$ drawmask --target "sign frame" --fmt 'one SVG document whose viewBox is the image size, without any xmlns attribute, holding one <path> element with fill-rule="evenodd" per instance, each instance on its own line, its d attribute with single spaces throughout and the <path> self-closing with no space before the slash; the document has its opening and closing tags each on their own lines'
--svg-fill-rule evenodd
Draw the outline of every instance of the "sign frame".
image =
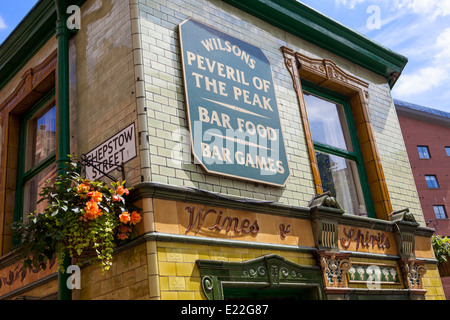
<svg viewBox="0 0 450 320">
<path fill-rule="evenodd" d="M 100 161 L 100 165 L 102 164 L 110 167 L 108 169 L 99 171 L 94 168 L 90 166 L 86 166 L 85 171 L 86 175 L 86 179 L 93 180 L 99 179 L 107 175 L 111 172 L 119 168 L 120 171 L 121 165 L 123 171 L 123 165 L 137 157 L 136 134 L 136 129 L 135 122 L 133 122 L 121 130 L 92 149 L 84 155 L 86 162 L 92 162 L 99 163 L 96 157 L 94 160 L 88 156 L 101 148 L 104 150 L 104 147 L 111 148 L 108 144 L 117 139 L 123 134 L 127 133 L 127 130 L 131 130 L 132 135 L 129 140 L 125 141 L 129 146 L 132 154 L 124 159 L 122 151 L 122 162 L 117 163 L 113 161 L 105 161 L 107 160 Z M 92 177 L 91 175 L 91 171 L 95 171 L 100 175 Z M 119 152 L 124 150 L 125 148 L 118 151 Z"/>
<path fill-rule="evenodd" d="M 202 22 L 196 20 L 192 18 L 189 18 L 178 25 L 181 62 L 184 86 L 185 99 L 190 140 L 191 151 L 194 158 L 194 163 L 199 164 L 208 173 L 214 174 L 230 178 L 234 178 L 249 182 L 259 183 L 277 187 L 285 187 L 291 174 L 285 144 L 281 122 L 280 111 L 278 107 L 278 103 L 274 85 L 272 66 L 269 60 L 266 56 L 261 48 L 219 30 Z M 190 62 L 185 56 L 184 36 L 183 35 L 182 28 L 189 22 L 199 24 L 200 26 L 210 30 L 215 34 L 224 35 L 230 39 L 234 39 L 237 43 L 245 44 L 248 48 L 252 48 L 261 56 L 265 59 L 266 66 L 270 75 L 270 81 L 267 81 L 267 86 L 271 85 L 270 91 L 271 97 L 267 99 L 264 99 L 264 103 L 259 103 L 260 109 L 263 104 L 265 109 L 269 108 L 273 111 L 277 126 L 276 129 L 267 126 L 267 140 L 269 140 L 270 129 L 277 130 L 276 132 L 278 139 L 278 150 L 276 150 L 275 154 L 281 155 L 283 169 L 280 169 L 280 159 L 277 163 L 277 168 L 273 165 L 273 161 L 265 168 L 269 167 L 272 173 L 276 170 L 277 174 L 267 174 L 270 175 L 280 177 L 282 181 L 271 181 L 268 179 L 263 179 L 264 175 L 260 173 L 259 177 L 251 177 L 217 170 L 207 166 L 202 159 L 205 152 L 203 148 L 203 140 L 201 140 L 201 151 L 199 156 L 198 142 L 194 139 L 197 134 L 198 136 L 198 130 L 194 127 L 192 119 L 193 114 L 191 108 L 196 108 L 191 105 L 191 99 L 188 84 L 192 84 L 192 81 L 187 79 L 187 69 L 186 64 Z M 249 114 L 255 114 L 254 112 L 250 112 L 244 108 L 226 103 L 205 98 L 202 98 L 207 101 L 228 108 L 227 110 L 231 109 Z M 242 78 L 238 80 L 243 81 L 241 82 L 247 84 L 244 76 L 244 71 L 242 71 Z M 227 115 L 222 114 L 222 121 L 229 121 L 229 116 L 227 119 Z M 270 101 L 273 97 L 273 110 L 267 101 Z M 225 152 L 222 147 L 223 157 L 225 159 L 231 159 L 231 157 L 226 158 Z M 256 160 L 261 162 L 267 160 L 263 160 L 257 155 Z M 254 82 L 256 77 L 253 77 L 253 83 L 256 88 L 258 82 Z M 197 88 L 200 76 L 196 76 Z M 238 70 L 236 69 L 236 78 L 239 78 Z M 241 143 L 234 139 L 234 141 L 235 145 Z M 250 63 L 254 66 L 255 62 L 250 59 Z M 225 64 L 215 61 L 214 63 L 225 65 Z M 223 135 L 222 134 L 221 138 L 230 139 Z M 226 123 L 231 130 L 230 122 Z M 258 129 L 263 127 L 262 125 L 258 125 Z M 220 89 L 219 90 L 224 90 L 225 85 Z M 274 152 L 274 149 L 270 149 L 271 153 Z M 246 153 L 247 158 L 250 152 Z M 235 166 L 240 164 L 233 163 Z M 248 141 L 247 146 L 251 144 Z M 253 100 L 254 106 L 255 104 L 255 100 Z M 273 121 L 272 117 L 269 121 Z M 236 91 L 234 91 L 235 95 L 236 97 Z M 257 147 L 261 147 L 259 144 Z M 202 131 L 202 136 L 204 135 Z"/>
</svg>

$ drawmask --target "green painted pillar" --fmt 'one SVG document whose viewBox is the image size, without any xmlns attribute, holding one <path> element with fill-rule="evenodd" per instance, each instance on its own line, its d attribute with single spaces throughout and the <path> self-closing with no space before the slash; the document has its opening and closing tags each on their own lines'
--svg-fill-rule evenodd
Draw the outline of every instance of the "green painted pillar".
<svg viewBox="0 0 450 320">
<path fill-rule="evenodd" d="M 55 0 L 57 15 L 56 29 L 57 49 L 56 93 L 57 129 L 56 131 L 57 143 L 57 157 L 56 159 L 58 174 L 64 173 L 65 163 L 69 161 L 70 147 L 70 129 L 69 106 L 69 46 L 70 32 L 66 25 L 67 17 L 66 11 L 68 6 L 67 0 Z M 60 300 L 71 300 L 72 294 L 66 283 L 70 275 L 65 272 L 59 271 L 59 278 L 58 291 Z M 64 268 L 66 271 L 71 262 L 71 260 L 67 252 L 64 261 Z"/>
</svg>

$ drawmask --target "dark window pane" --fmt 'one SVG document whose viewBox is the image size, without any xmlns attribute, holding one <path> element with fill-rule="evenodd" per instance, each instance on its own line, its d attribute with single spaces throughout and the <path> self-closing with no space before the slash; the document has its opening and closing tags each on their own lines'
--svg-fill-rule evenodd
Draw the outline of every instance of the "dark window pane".
<svg viewBox="0 0 450 320">
<path fill-rule="evenodd" d="M 367 215 L 366 209 L 361 188 L 359 186 L 359 178 L 357 168 L 355 162 L 344 158 L 320 152 L 316 152 L 320 175 L 324 191 L 330 191 L 340 205 L 345 210 L 350 214 L 361 215 Z"/>
</svg>

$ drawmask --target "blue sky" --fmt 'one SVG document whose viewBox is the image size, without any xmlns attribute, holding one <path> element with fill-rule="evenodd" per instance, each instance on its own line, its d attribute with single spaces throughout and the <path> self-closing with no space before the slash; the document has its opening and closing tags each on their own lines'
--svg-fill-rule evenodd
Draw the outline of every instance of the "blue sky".
<svg viewBox="0 0 450 320">
<path fill-rule="evenodd" d="M 450 112 L 450 88 L 448 84 L 450 80 L 450 0 L 300 0 L 305 4 L 394 51 L 407 57 L 409 61 L 403 73 L 392 92 L 394 98 L 425 106 Z M 20 0 L 16 1 L 0 0 L 0 44 L 6 38 L 38 0 Z"/>
<path fill-rule="evenodd" d="M 421 105 L 450 112 L 450 88 L 448 84 L 450 80 L 450 0 L 300 0 L 305 4 L 394 51 L 408 57 L 408 63 L 392 92 L 394 98 Z M 379 14 L 380 22 L 377 26 L 374 22 L 375 13 Z"/>
</svg>

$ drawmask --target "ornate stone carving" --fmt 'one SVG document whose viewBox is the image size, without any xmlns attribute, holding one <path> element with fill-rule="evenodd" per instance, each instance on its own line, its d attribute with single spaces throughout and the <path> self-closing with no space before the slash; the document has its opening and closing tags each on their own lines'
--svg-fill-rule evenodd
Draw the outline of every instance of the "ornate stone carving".
<svg viewBox="0 0 450 320">
<path fill-rule="evenodd" d="M 334 197 L 332 197 L 331 192 L 328 191 L 321 194 L 315 195 L 308 205 L 308 207 L 313 207 L 317 206 L 324 207 L 333 208 L 341 210 L 343 210 L 342 208 Z"/>
<path fill-rule="evenodd" d="M 323 274 L 324 283 L 326 287 L 337 288 L 344 288 L 348 287 L 348 283 L 346 275 L 348 271 L 352 265 L 349 259 L 350 254 L 344 253 L 337 253 L 321 252 L 317 252 Z"/>
<path fill-rule="evenodd" d="M 406 287 L 412 290 L 419 289 L 423 289 L 423 277 L 427 271 L 424 261 L 412 260 L 402 260 L 400 263 L 405 284 Z"/>
<path fill-rule="evenodd" d="M 17 105 L 29 94 L 54 71 L 56 67 L 57 57 L 57 52 L 56 50 L 51 54 L 40 64 L 36 66 L 25 71 L 20 82 L 18 84 L 15 89 L 8 98 L 1 102 L 0 103 L 0 111 L 5 110 L 8 112 L 12 110 Z"/>
</svg>

